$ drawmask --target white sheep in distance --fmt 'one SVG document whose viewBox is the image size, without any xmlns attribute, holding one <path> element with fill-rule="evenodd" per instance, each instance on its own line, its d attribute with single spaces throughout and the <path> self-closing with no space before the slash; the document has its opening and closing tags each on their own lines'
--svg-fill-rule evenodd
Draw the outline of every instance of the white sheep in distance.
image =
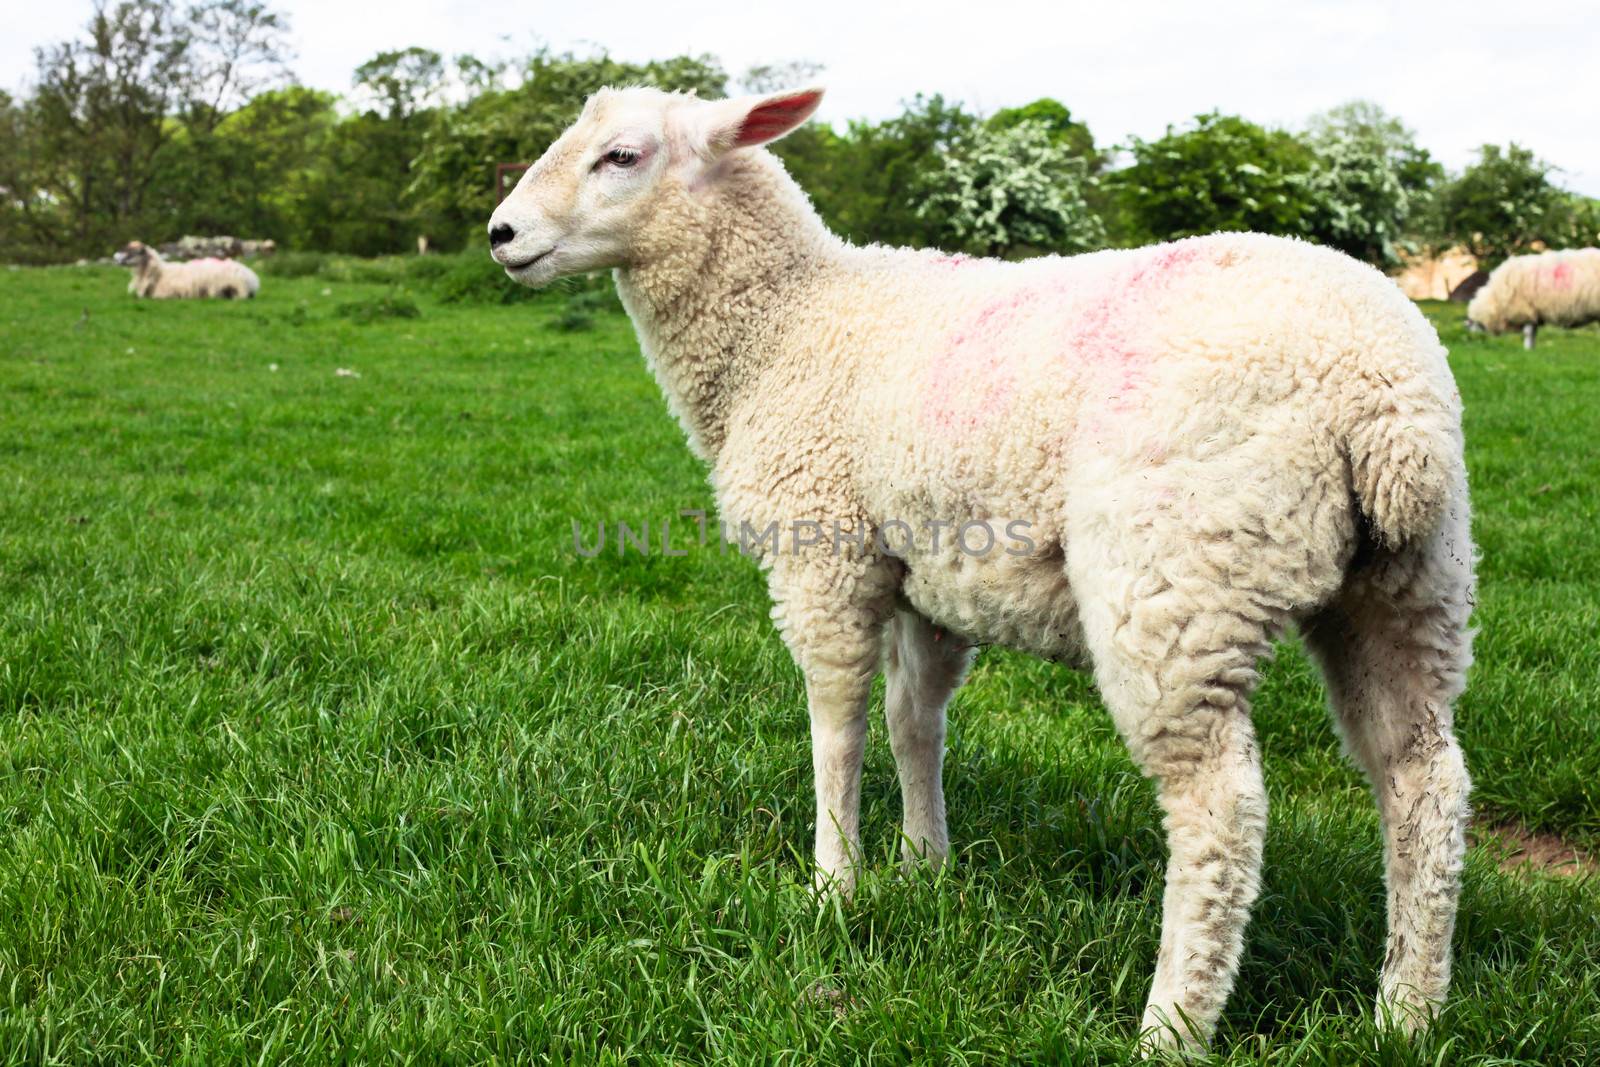
<svg viewBox="0 0 1600 1067">
<path fill-rule="evenodd" d="M 1512 257 L 1497 266 L 1469 303 L 1467 313 L 1469 328 L 1494 334 L 1521 327 L 1526 349 L 1534 349 L 1538 327 L 1547 324 L 1571 328 L 1600 320 L 1600 249 L 1590 248 Z"/>
<path fill-rule="evenodd" d="M 115 263 L 134 269 L 128 292 L 136 297 L 162 299 L 222 298 L 227 299 L 246 299 L 255 297 L 260 285 L 257 275 L 246 265 L 232 260 L 204 259 L 178 263 L 166 261 L 156 250 L 135 240 L 121 249 L 114 256 Z"/>
<path fill-rule="evenodd" d="M 903 795 L 903 857 L 938 864 L 949 851 L 942 774 L 946 707 L 978 644 L 999 643 L 1093 669 L 1102 697 L 1139 767 L 1156 781 L 1170 848 L 1159 955 L 1142 1027 L 1153 1046 L 1204 1047 L 1235 980 L 1250 907 L 1257 894 L 1268 803 L 1248 703 L 1271 642 L 1296 623 L 1323 668 L 1347 747 L 1373 783 L 1386 836 L 1389 938 L 1379 993 L 1379 1019 L 1416 1030 L 1445 997 L 1470 787 L 1451 717 L 1469 663 L 1474 571 L 1458 397 L 1436 332 L 1386 277 L 1338 252 L 1258 234 L 1221 234 L 1153 247 L 1013 263 L 847 244 L 828 232 L 779 160 L 759 146 L 802 124 L 819 104 L 819 90 L 711 102 L 649 89 L 601 90 L 495 211 L 488 230 L 494 258 L 523 285 L 610 267 L 651 369 L 710 474 L 724 522 L 782 538 L 762 544 L 777 624 L 805 677 L 812 731 L 819 883 L 848 894 L 859 862 L 858 805 L 869 691 L 880 664 L 887 668 L 886 712 Z"/>
</svg>

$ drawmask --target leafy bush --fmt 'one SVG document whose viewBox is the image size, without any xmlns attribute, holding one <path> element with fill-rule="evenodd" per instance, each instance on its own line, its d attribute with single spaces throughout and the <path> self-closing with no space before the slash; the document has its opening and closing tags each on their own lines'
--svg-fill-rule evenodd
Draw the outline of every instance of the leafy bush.
<svg viewBox="0 0 1600 1067">
<path fill-rule="evenodd" d="M 436 277 L 433 288 L 441 302 L 472 304 L 509 304 L 539 299 L 539 292 L 519 284 L 508 278 L 502 268 L 481 251 L 470 251 L 447 257 L 437 257 L 448 264 Z"/>
<path fill-rule="evenodd" d="M 1317 165 L 1309 176 L 1310 203 L 1303 222 L 1303 236 L 1380 266 L 1389 267 L 1400 263 L 1400 246 L 1414 201 L 1401 182 L 1399 173 L 1385 158 L 1357 142 L 1345 140 L 1317 147 Z"/>
<path fill-rule="evenodd" d="M 412 277 L 411 264 L 423 257 L 384 256 L 371 258 L 323 253 L 295 251 L 281 253 L 260 261 L 257 269 L 265 275 L 287 278 L 318 276 L 332 281 L 377 284 L 398 284 Z"/>
<path fill-rule="evenodd" d="M 279 252 L 261 261 L 254 267 L 260 274 L 272 277 L 287 278 L 296 278 L 313 276 L 321 273 L 331 257 L 323 253 L 296 251 Z"/>
<path fill-rule="evenodd" d="M 622 310 L 615 296 L 614 291 L 608 283 L 605 287 L 591 286 L 569 293 L 560 312 L 552 324 L 558 329 L 568 332 L 586 331 L 593 328 L 595 314 Z"/>
<path fill-rule="evenodd" d="M 403 293 L 390 293 L 377 298 L 341 303 L 334 308 L 335 316 L 350 319 L 358 323 L 367 324 L 383 319 L 398 318 L 414 319 L 420 317 L 421 311 L 414 301 Z"/>
<path fill-rule="evenodd" d="M 1097 173 L 1105 167 L 1107 155 L 1096 147 L 1092 133 L 1086 124 L 1073 118 L 1070 109 L 1060 102 L 1049 97 L 1041 98 L 1021 107 L 1004 108 L 996 112 L 985 123 L 993 131 L 1007 130 L 1024 123 L 1037 123 L 1045 129 L 1050 139 L 1064 148 L 1069 155 L 1083 159 L 1089 174 Z"/>
<path fill-rule="evenodd" d="M 987 255 L 1011 256 L 1033 252 L 1077 252 L 1103 246 L 1106 234 L 1101 219 L 1090 211 L 1084 194 L 1091 181 L 1085 160 L 1041 121 L 1029 119 L 1002 128 L 978 127 L 965 139 L 959 152 L 945 153 L 920 182 L 918 216 L 936 221 L 935 241 L 940 247 Z"/>
<path fill-rule="evenodd" d="M 1310 180 L 1311 206 L 1304 221 L 1304 235 L 1379 266 L 1390 267 L 1400 263 L 1400 254 L 1444 171 L 1427 150 L 1417 145 L 1413 131 L 1371 101 L 1352 101 L 1312 117 L 1304 139 L 1315 155 Z"/>
<path fill-rule="evenodd" d="M 407 279 L 418 282 L 434 282 L 450 271 L 455 265 L 457 257 L 436 254 L 413 257 L 405 260 L 404 272 Z"/>
<path fill-rule="evenodd" d="M 376 284 L 399 284 L 407 279 L 406 258 L 390 256 L 376 258 L 338 257 L 330 261 L 324 269 L 323 274 L 334 281 Z"/>
</svg>

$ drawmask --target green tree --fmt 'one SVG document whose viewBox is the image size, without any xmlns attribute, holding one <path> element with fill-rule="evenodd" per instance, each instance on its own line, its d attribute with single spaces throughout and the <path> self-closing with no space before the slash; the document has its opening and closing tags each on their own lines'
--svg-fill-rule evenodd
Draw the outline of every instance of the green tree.
<svg viewBox="0 0 1600 1067">
<path fill-rule="evenodd" d="M 37 262 L 51 259 L 52 242 L 58 231 L 58 220 L 44 188 L 44 178 L 38 168 L 39 155 L 35 126 L 26 104 L 0 89 L 0 248 L 7 259 L 24 262 Z"/>
<path fill-rule="evenodd" d="M 470 54 L 463 53 L 455 56 L 456 79 L 470 97 L 501 89 L 504 76 L 508 66 L 507 62 L 498 60 L 486 61 Z"/>
<path fill-rule="evenodd" d="M 441 114 L 436 102 L 443 92 L 447 73 L 442 55 L 432 50 L 415 46 L 381 52 L 356 68 L 351 80 L 358 99 L 370 106 L 327 127 L 318 143 L 320 163 L 306 178 L 298 216 L 302 230 L 295 244 L 368 256 L 410 250 L 419 235 L 430 234 L 435 225 L 411 193 L 415 161 Z"/>
<path fill-rule="evenodd" d="M 1192 127 L 1182 131 L 1169 127 L 1165 136 L 1152 142 L 1135 138 L 1129 146 L 1135 162 L 1112 176 L 1131 237 L 1138 240 L 1164 240 L 1209 232 L 1251 230 L 1281 234 L 1302 234 L 1315 199 L 1310 177 L 1315 158 L 1310 148 L 1285 131 L 1270 130 L 1236 116 L 1211 113 L 1197 116 Z"/>
<path fill-rule="evenodd" d="M 1538 245 L 1562 245 L 1573 237 L 1574 204 L 1570 196 L 1550 181 L 1551 166 L 1536 157 L 1532 151 L 1513 143 L 1505 148 L 1493 145 L 1481 146 L 1478 160 L 1440 188 L 1434 202 L 1433 239 L 1440 246 L 1460 245 L 1476 256 L 1486 269 L 1510 256 L 1533 250 Z"/>
<path fill-rule="evenodd" d="M 189 40 L 178 25 L 174 8 L 164 0 L 132 0 L 114 5 L 97 2 L 83 38 L 36 50 L 38 83 L 28 107 L 32 147 L 38 154 L 40 192 L 57 206 L 57 241 L 82 252 L 105 246 L 140 219 L 155 171 L 155 160 L 174 132 L 167 115 L 178 105 L 190 80 Z"/>
<path fill-rule="evenodd" d="M 190 37 L 190 84 L 185 102 L 187 126 L 210 131 L 229 113 L 247 103 L 259 90 L 289 77 L 287 63 L 292 54 L 288 41 L 290 26 L 286 16 L 252 0 L 211 0 L 188 9 L 185 31 Z"/>
<path fill-rule="evenodd" d="M 1569 223 L 1566 233 L 1560 236 L 1561 247 L 1580 248 L 1600 246 L 1600 199 L 1587 197 L 1573 193 L 1569 199 Z"/>
<path fill-rule="evenodd" d="M 997 131 L 1007 130 L 1025 122 L 1037 124 L 1046 130 L 1051 140 L 1064 147 L 1070 155 L 1083 160 L 1089 174 L 1099 173 L 1107 161 L 1107 157 L 1097 149 L 1091 131 L 1086 124 L 1073 119 L 1070 110 L 1062 103 L 1051 98 L 1041 98 L 1023 106 L 1003 109 L 994 113 L 987 121 L 986 126 Z"/>
<path fill-rule="evenodd" d="M 1316 115 L 1308 123 L 1305 138 L 1315 157 L 1309 185 L 1314 200 L 1305 220 L 1304 235 L 1381 267 L 1397 266 L 1419 217 L 1423 214 L 1443 171 L 1401 121 L 1369 101 L 1352 101 Z"/>
<path fill-rule="evenodd" d="M 381 52 L 356 68 L 352 82 L 353 86 L 366 92 L 384 108 L 384 116 L 389 122 L 404 125 L 412 121 L 436 96 L 442 87 L 444 79 L 444 65 L 442 55 L 429 49 L 414 46 L 403 49 Z"/>
<path fill-rule="evenodd" d="M 180 133 L 164 156 L 163 166 L 155 187 L 163 232 L 228 233 L 276 240 L 282 245 L 308 247 L 307 235 L 315 226 L 327 233 L 327 224 L 312 213 L 313 192 L 324 183 L 329 147 L 339 121 L 334 94 L 299 86 L 261 91 L 242 107 L 225 116 L 212 132 L 196 136 Z"/>
<path fill-rule="evenodd" d="M 1445 177 L 1443 168 L 1426 149 L 1416 143 L 1415 133 L 1396 116 L 1391 115 L 1374 102 L 1363 100 L 1352 100 L 1312 116 L 1307 125 L 1307 139 L 1314 148 L 1324 149 L 1337 145 L 1358 146 L 1365 154 L 1383 159 L 1394 172 L 1401 187 L 1413 198 L 1425 196 Z"/>
<path fill-rule="evenodd" d="M 7 120 L 14 125 L 12 144 L 29 158 L 9 164 L 21 193 L 0 207 L 12 220 L 3 225 L 27 229 L 34 249 L 55 258 L 104 253 L 111 245 L 140 234 L 153 238 L 169 223 L 172 198 L 158 189 L 157 178 L 167 172 L 176 142 L 187 140 L 186 152 L 213 130 L 223 111 L 245 94 L 283 72 L 285 22 L 266 7 L 241 0 L 215 0 L 181 9 L 170 0 L 97 0 L 82 37 L 35 50 L 37 83 L 25 103 L 11 103 Z"/>
</svg>

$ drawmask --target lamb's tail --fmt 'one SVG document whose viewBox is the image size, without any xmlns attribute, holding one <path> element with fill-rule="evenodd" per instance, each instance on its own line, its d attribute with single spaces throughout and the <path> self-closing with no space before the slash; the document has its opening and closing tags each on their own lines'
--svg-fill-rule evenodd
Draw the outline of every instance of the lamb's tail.
<svg viewBox="0 0 1600 1067">
<path fill-rule="evenodd" d="M 1460 420 L 1460 401 L 1442 349 L 1432 329 L 1415 309 L 1410 309 L 1426 333 L 1425 340 L 1417 331 L 1400 359 L 1360 367 L 1345 381 L 1342 438 L 1350 464 L 1353 489 L 1362 509 L 1385 544 L 1397 548 L 1434 531 L 1455 494 L 1464 492 L 1466 483 Z"/>
</svg>

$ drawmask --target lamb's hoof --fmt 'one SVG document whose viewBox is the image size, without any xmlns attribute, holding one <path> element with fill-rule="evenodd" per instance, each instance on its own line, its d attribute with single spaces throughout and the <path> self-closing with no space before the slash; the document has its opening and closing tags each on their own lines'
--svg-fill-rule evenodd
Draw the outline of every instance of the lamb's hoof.
<svg viewBox="0 0 1600 1067">
<path fill-rule="evenodd" d="M 1157 1009 L 1147 1008 L 1142 1025 L 1138 1048 L 1140 1058 L 1147 1060 L 1193 1060 L 1204 1056 L 1208 1050 L 1208 1042 L 1195 1034 L 1191 1026 L 1180 1020 L 1176 1025 L 1168 1019 L 1167 1013 Z"/>
<path fill-rule="evenodd" d="M 817 868 L 813 874 L 813 892 L 820 903 L 825 904 L 836 900 L 847 904 L 853 897 L 856 885 L 856 872 L 852 867 L 838 872 L 830 872 Z"/>
<path fill-rule="evenodd" d="M 901 847 L 900 872 L 903 878 L 909 879 L 919 876 L 931 877 L 935 875 L 944 867 L 948 860 L 948 850 L 918 850 L 903 842 Z"/>
<path fill-rule="evenodd" d="M 1178 1039 L 1169 1027 L 1160 1032 L 1148 1031 L 1141 1036 L 1138 1047 L 1139 1058 L 1148 1061 L 1186 1062 L 1199 1059 L 1206 1055 L 1208 1046 L 1193 1039 Z"/>
<path fill-rule="evenodd" d="M 1437 1014 L 1440 1005 L 1438 1001 L 1422 996 L 1410 988 L 1379 995 L 1375 1011 L 1375 1021 L 1379 1029 L 1397 1032 L 1408 1039 L 1424 1031 L 1430 1026 Z"/>
</svg>

